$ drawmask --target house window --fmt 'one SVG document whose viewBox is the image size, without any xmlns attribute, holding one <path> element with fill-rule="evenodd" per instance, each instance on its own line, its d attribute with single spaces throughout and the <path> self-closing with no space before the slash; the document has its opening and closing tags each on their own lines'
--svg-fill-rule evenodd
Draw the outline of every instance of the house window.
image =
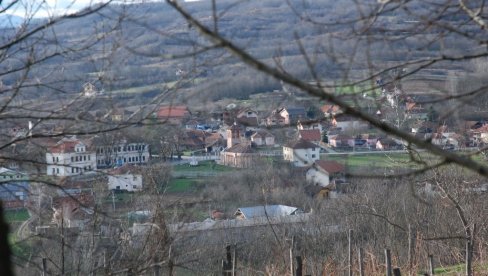
<svg viewBox="0 0 488 276">
<path fill-rule="evenodd" d="M 85 156 L 87 155 L 83 156 L 84 161 L 88 160 L 87 159 L 87 156 Z"/>
<path fill-rule="evenodd" d="M 316 158 L 316 155 L 314 154 L 312 154 L 312 158 Z"/>
<path fill-rule="evenodd" d="M 142 156 L 143 161 L 145 161 L 145 156 Z"/>
<path fill-rule="evenodd" d="M 75 168 L 72 167 L 71 169 L 71 173 L 74 173 L 75 172 Z"/>
<path fill-rule="evenodd" d="M 133 185 L 133 189 L 137 189 L 137 185 Z"/>
<path fill-rule="evenodd" d="M 74 157 L 72 156 L 71 158 L 71 162 L 74 162 Z"/>
<path fill-rule="evenodd" d="M 59 157 L 56 157 L 56 162 L 59 162 Z"/>
<path fill-rule="evenodd" d="M 59 168 L 56 168 L 56 171 L 58 175 L 59 173 Z"/>
<path fill-rule="evenodd" d="M 91 159 L 89 154 L 88 157 L 89 162 Z"/>
<path fill-rule="evenodd" d="M 54 164 L 55 161 L 56 163 L 54 155 L 52 158 Z"/>
<path fill-rule="evenodd" d="M 56 173 L 55 172 L 55 168 L 52 168 L 52 174 L 55 175 Z M 5 179 L 5 176 L 4 177 Z"/>
</svg>

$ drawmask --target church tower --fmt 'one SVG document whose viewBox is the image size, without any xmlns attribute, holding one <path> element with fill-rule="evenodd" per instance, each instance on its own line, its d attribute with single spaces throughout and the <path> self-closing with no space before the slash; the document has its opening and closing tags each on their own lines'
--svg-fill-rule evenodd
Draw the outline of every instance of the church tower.
<svg viewBox="0 0 488 276">
<path fill-rule="evenodd" d="M 240 129 L 238 125 L 234 122 L 234 123 L 227 131 L 227 148 L 230 148 L 237 144 L 241 142 L 240 139 Z"/>
</svg>

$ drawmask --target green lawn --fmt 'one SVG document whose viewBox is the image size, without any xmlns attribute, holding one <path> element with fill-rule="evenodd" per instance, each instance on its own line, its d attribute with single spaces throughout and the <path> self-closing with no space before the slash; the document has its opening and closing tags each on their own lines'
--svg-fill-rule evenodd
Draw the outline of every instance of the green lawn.
<svg viewBox="0 0 488 276">
<path fill-rule="evenodd" d="M 28 209 L 20 209 L 18 210 L 5 210 L 4 212 L 4 216 L 7 223 L 15 222 L 19 222 L 26 221 L 30 216 L 27 210 Z"/>
<path fill-rule="evenodd" d="M 324 157 L 328 160 L 333 160 L 344 164 L 349 167 L 357 168 L 364 167 L 389 168 L 411 167 L 414 168 L 420 165 L 410 160 L 410 156 L 406 153 L 378 153 L 374 154 L 369 154 L 347 155 L 335 155 Z M 429 162 L 436 161 L 435 157 L 426 154 L 422 154 L 422 159 Z"/>
<path fill-rule="evenodd" d="M 370 84 L 364 84 L 362 85 L 339 85 L 335 87 L 335 93 L 343 95 L 348 94 L 366 94 L 372 96 L 373 94 L 377 95 L 381 95 L 381 91 L 377 88 L 373 88 Z"/>
<path fill-rule="evenodd" d="M 175 165 L 173 168 L 174 171 L 179 172 L 202 172 L 206 171 L 219 172 L 225 172 L 234 170 L 234 168 L 232 168 L 225 166 L 216 164 L 214 161 L 202 161 L 196 166 L 190 166 L 189 164 Z"/>
<path fill-rule="evenodd" d="M 166 190 L 166 192 L 187 192 L 192 190 L 197 181 L 193 179 L 183 178 L 178 178 L 176 179 L 172 179 L 169 184 L 169 186 Z"/>
<path fill-rule="evenodd" d="M 408 163 L 410 157 L 406 154 L 400 154 L 396 153 L 394 154 L 372 154 L 350 155 L 339 155 L 327 156 L 326 159 L 335 161 L 351 166 L 362 167 L 366 166 L 377 167 L 392 167 L 403 166 Z"/>
<path fill-rule="evenodd" d="M 19 258 L 24 260 L 28 260 L 31 250 L 32 250 L 28 244 L 24 241 L 17 241 L 17 236 L 14 234 L 8 234 L 8 240 L 11 247 L 12 252 L 13 256 L 15 256 Z"/>
<path fill-rule="evenodd" d="M 327 155 L 323 156 L 323 159 L 328 160 L 333 160 L 345 165 L 354 172 L 355 169 L 362 170 L 370 168 L 372 169 L 379 168 L 396 169 L 403 168 L 418 169 L 424 166 L 411 160 L 411 156 L 407 153 L 365 153 L 367 154 L 345 155 Z M 420 155 L 421 160 L 431 165 L 439 163 L 441 159 L 433 154 L 425 152 L 421 152 Z M 486 163 L 486 160 L 478 156 L 473 156 L 472 159 L 481 163 Z M 463 154 L 462 152 L 458 152 L 459 154 Z"/>
</svg>

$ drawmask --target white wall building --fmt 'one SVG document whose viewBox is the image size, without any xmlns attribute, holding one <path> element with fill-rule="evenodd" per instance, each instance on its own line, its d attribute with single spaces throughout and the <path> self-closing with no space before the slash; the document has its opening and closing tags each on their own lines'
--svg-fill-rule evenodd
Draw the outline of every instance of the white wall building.
<svg viewBox="0 0 488 276">
<path fill-rule="evenodd" d="M 313 166 L 308 169 L 306 173 L 306 179 L 309 183 L 323 187 L 328 187 L 330 184 L 335 182 L 335 180 L 339 179 L 344 180 L 344 175 L 345 169 L 343 165 L 338 163 L 334 161 L 318 160 L 313 165 Z"/>
<path fill-rule="evenodd" d="M 108 189 L 111 190 L 122 190 L 132 192 L 137 191 L 141 191 L 142 189 L 142 175 L 136 174 L 123 174 L 119 175 L 109 175 L 108 178 Z"/>
<path fill-rule="evenodd" d="M 292 162 L 294 166 L 298 167 L 311 166 L 315 161 L 320 159 L 320 147 L 312 143 L 302 139 L 299 140 L 295 141 L 288 144 L 283 147 L 283 151 L 284 159 L 285 160 Z"/>
<path fill-rule="evenodd" d="M 96 168 L 96 157 L 95 152 L 90 150 L 86 142 L 80 140 L 74 136 L 72 137 L 65 137 L 54 145 L 48 148 L 48 152 L 46 153 L 47 175 L 68 176 L 77 175 L 92 171 Z"/>
<path fill-rule="evenodd" d="M 140 165 L 145 164 L 149 161 L 150 157 L 149 149 L 149 145 L 145 143 L 128 143 L 124 140 L 115 144 L 111 145 L 103 145 L 97 146 L 96 151 L 96 164 L 97 168 L 108 168 L 118 166 L 122 166 L 126 164 Z"/>
</svg>

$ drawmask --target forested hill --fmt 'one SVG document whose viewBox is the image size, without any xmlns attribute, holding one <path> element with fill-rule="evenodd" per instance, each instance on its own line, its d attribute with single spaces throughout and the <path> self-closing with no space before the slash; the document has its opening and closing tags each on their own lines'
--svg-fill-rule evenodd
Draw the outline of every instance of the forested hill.
<svg viewBox="0 0 488 276">
<path fill-rule="evenodd" d="M 49 83 L 28 88 L 37 95 L 48 95 L 45 90 L 56 89 L 70 93 L 78 93 L 85 82 L 93 82 L 98 89 L 117 93 L 141 93 L 151 95 L 173 85 L 184 88 L 192 87 L 193 93 L 212 100 L 227 97 L 245 98 L 252 93 L 265 92 L 281 88 L 280 84 L 268 78 L 259 76 L 220 50 L 211 49 L 197 56 L 189 54 L 211 45 L 185 22 L 177 12 L 162 2 L 126 5 L 112 5 L 95 14 L 76 19 L 68 19 L 30 38 L 35 41 L 37 58 L 60 49 L 69 50 L 53 57 L 32 68 L 27 77 L 27 83 Z M 366 68 L 366 53 L 356 51 L 359 41 L 351 35 L 357 27 L 353 20 L 358 17 L 359 12 L 353 1 L 294 1 L 268 0 L 264 1 L 217 1 L 218 29 L 221 34 L 260 59 L 272 62 L 279 62 L 284 69 L 303 78 L 312 78 L 300 51 L 299 43 L 314 57 L 314 69 L 326 80 L 342 79 L 344 70 L 351 76 Z M 415 36 L 391 42 L 392 51 L 386 51 L 382 41 L 373 39 L 368 54 L 380 68 L 383 63 L 422 56 L 438 50 L 440 46 L 438 42 L 424 46 L 425 41 Z M 370 33 L 384 36 L 383 27 L 388 27 L 390 33 L 385 33 L 390 39 L 403 35 L 411 24 L 407 15 L 394 11 L 385 13 L 372 25 Z M 183 4 L 189 12 L 210 26 L 214 25 L 210 0 Z M 29 49 L 22 49 L 25 58 L 19 58 L 18 47 L 13 47 L 8 50 L 14 58 L 1 63 L 2 71 L 23 64 Z M 0 77 L 4 85 L 9 86 L 16 82 L 24 72 L 15 72 Z M 361 11 L 365 12 L 376 7 L 377 1 L 362 1 Z M 3 41 L 14 36 L 17 29 L 4 29 Z M 453 38 L 450 44 L 454 50 L 464 49 L 462 43 Z M 434 34 L 436 30 L 419 30 L 419 35 L 425 38 Z M 190 77 L 191 81 L 175 84 L 184 77 Z M 422 7 L 417 4 L 412 9 L 423 13 Z M 401 49 L 419 49 L 423 50 L 404 52 Z M 445 20 L 459 20 L 454 17 Z"/>
</svg>

